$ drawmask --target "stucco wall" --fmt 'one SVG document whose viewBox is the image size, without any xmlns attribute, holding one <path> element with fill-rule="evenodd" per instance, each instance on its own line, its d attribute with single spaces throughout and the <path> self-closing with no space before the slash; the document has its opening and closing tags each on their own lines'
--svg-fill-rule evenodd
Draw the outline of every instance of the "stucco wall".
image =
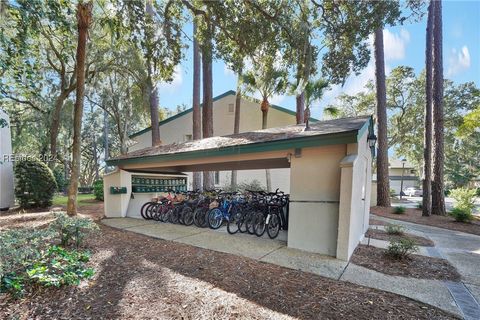
<svg viewBox="0 0 480 320">
<path fill-rule="evenodd" d="M 219 136 L 233 134 L 234 116 L 234 112 L 230 112 L 229 105 L 235 104 L 235 95 L 228 95 L 213 103 L 213 131 L 214 136 Z M 161 125 L 160 130 L 161 139 L 164 144 L 168 144 L 176 142 L 182 142 L 186 141 L 186 135 L 192 135 L 192 112 L 188 112 L 182 116 Z M 241 104 L 240 125 L 240 132 L 252 131 L 261 129 L 262 121 L 262 115 L 259 104 L 242 98 Z M 278 127 L 295 124 L 296 120 L 294 115 L 272 108 L 268 111 L 268 127 Z M 151 130 L 132 138 L 137 143 L 129 147 L 129 151 L 133 151 L 145 148 L 151 146 Z"/>
<path fill-rule="evenodd" d="M 368 145 L 367 140 L 368 132 L 364 132 L 357 144 L 349 144 L 347 147 L 347 156 L 340 162 L 341 170 L 341 191 L 339 213 L 339 225 L 338 229 L 337 258 L 348 261 L 354 250 L 363 237 L 369 226 L 369 213 L 371 194 L 371 151 Z"/>
<path fill-rule="evenodd" d="M 8 115 L 0 108 L 0 121 L 3 121 L 0 124 L 0 209 L 7 209 L 14 206 L 14 185 L 13 162 L 5 156 L 9 157 L 12 153 L 11 139 L 10 124 Z"/>
<path fill-rule="evenodd" d="M 320 147 L 302 149 L 302 155 L 298 158 L 292 157 L 290 177 L 291 196 L 288 239 L 288 247 L 335 256 L 337 243 L 338 214 L 340 193 L 340 171 L 339 162 L 345 155 L 346 149 L 345 145 Z"/>
<path fill-rule="evenodd" d="M 141 207 L 143 204 L 160 195 L 165 195 L 165 193 L 133 193 L 132 197 L 132 175 L 136 175 L 144 177 L 154 177 L 158 178 L 165 177 L 183 177 L 185 176 L 162 174 L 152 174 L 138 173 L 122 170 L 118 170 L 104 176 L 104 211 L 106 217 L 126 217 L 141 218 L 140 211 Z M 127 194 L 110 194 L 110 187 L 127 187 Z"/>
</svg>

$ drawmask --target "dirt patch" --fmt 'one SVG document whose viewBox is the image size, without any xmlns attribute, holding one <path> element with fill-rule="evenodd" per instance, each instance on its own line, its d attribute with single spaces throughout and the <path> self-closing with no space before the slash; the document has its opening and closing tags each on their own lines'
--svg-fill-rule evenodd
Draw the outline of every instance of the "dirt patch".
<svg viewBox="0 0 480 320">
<path fill-rule="evenodd" d="M 421 209 L 411 208 L 406 208 L 405 213 L 403 214 L 396 214 L 392 213 L 394 208 L 380 207 L 376 206 L 372 207 L 370 212 L 376 215 L 398 220 L 406 221 L 421 224 L 443 228 L 453 230 L 469 233 L 477 235 L 480 235 L 480 220 L 476 219 L 469 223 L 463 223 L 454 221 L 453 217 L 447 216 L 432 215 L 429 217 L 423 217 Z"/>
<path fill-rule="evenodd" d="M 160 240 L 129 232 L 115 229 L 101 225 L 101 231 L 86 242 L 93 254 L 90 263 L 97 270 L 94 278 L 78 287 L 70 287 L 59 289 L 50 288 L 28 295 L 22 300 L 14 301 L 0 295 L 0 318 L 37 319 L 200 319 L 296 319 L 451 319 L 451 315 L 433 307 L 398 295 L 335 280 L 242 257 L 208 250 L 173 242 Z"/>
<path fill-rule="evenodd" d="M 454 267 L 447 262 L 446 260 L 442 259 L 417 255 L 411 255 L 407 258 L 402 260 L 396 260 L 391 258 L 386 255 L 387 250 L 371 246 L 359 245 L 356 249 L 351 259 L 352 263 L 389 275 L 415 278 L 422 279 L 431 279 L 442 280 L 459 281 L 461 277 Z"/>
<path fill-rule="evenodd" d="M 374 239 L 389 241 L 392 240 L 409 239 L 414 240 L 417 245 L 422 246 L 428 246 L 433 247 L 435 243 L 431 240 L 424 237 L 419 236 L 407 233 L 405 233 L 401 235 L 396 235 L 388 234 L 386 231 L 377 229 L 369 229 L 366 234 L 366 237 L 370 237 Z"/>
</svg>

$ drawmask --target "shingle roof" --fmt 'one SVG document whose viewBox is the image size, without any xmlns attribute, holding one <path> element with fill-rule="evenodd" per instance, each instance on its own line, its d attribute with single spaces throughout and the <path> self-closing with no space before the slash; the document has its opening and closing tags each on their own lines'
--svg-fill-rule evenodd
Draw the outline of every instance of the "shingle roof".
<svg viewBox="0 0 480 320">
<path fill-rule="evenodd" d="M 345 118 L 316 122 L 310 124 L 311 130 L 304 131 L 305 125 L 292 125 L 230 135 L 213 137 L 192 141 L 156 146 L 134 151 L 108 160 L 112 164 L 125 159 L 141 158 L 146 157 L 168 155 L 193 152 L 197 151 L 218 150 L 231 147 L 238 147 L 250 145 L 255 145 L 273 142 L 286 141 L 290 140 L 326 136 L 330 137 L 339 134 L 351 132 L 356 133 L 364 128 L 368 128 L 372 121 L 370 116 L 361 116 L 363 117 Z"/>
</svg>

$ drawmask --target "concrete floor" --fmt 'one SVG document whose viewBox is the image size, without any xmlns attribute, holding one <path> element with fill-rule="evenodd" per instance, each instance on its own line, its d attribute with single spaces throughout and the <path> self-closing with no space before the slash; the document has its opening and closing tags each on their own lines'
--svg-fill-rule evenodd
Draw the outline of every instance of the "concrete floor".
<svg viewBox="0 0 480 320">
<path fill-rule="evenodd" d="M 221 252 L 233 254 L 279 265 L 290 268 L 304 271 L 335 279 L 339 279 L 347 265 L 347 262 L 336 259 L 332 257 L 303 251 L 287 247 L 287 232 L 282 231 L 276 239 L 269 239 L 266 234 L 260 238 L 254 235 L 244 234 L 238 233 L 234 235 L 228 234 L 225 226 L 217 230 L 213 230 L 206 228 L 200 228 L 193 226 L 176 225 L 168 223 L 160 223 L 155 221 L 130 218 L 109 218 L 101 221 L 106 225 L 120 229 L 139 233 L 156 238 L 172 241 Z"/>
</svg>

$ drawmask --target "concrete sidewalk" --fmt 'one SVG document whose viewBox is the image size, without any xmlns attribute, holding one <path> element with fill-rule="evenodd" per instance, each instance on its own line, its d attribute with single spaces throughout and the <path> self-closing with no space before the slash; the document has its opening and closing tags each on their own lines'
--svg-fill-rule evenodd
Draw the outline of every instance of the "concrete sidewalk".
<svg viewBox="0 0 480 320">
<path fill-rule="evenodd" d="M 448 289 L 442 281 L 434 280 L 423 280 L 387 275 L 327 256 L 307 252 L 286 247 L 286 233 L 280 234 L 278 239 L 272 240 L 267 237 L 259 238 L 253 235 L 243 234 L 228 235 L 225 227 L 215 230 L 184 226 L 130 218 L 113 218 L 101 220 L 105 225 L 154 237 L 226 253 L 228 253 L 311 273 L 337 280 L 345 281 L 402 295 L 437 307 L 462 317 L 462 314 Z M 419 235 L 423 231 L 413 231 Z M 376 245 L 384 246 L 384 242 Z M 429 255 L 426 251 L 422 254 Z M 476 286 L 473 290 L 477 290 Z"/>
<path fill-rule="evenodd" d="M 268 238 L 266 234 L 261 238 L 254 235 L 244 234 L 238 233 L 234 235 L 228 234 L 225 226 L 217 230 L 213 230 L 206 228 L 198 228 L 194 226 L 190 226 L 176 225 L 168 223 L 160 223 L 155 221 L 130 218 L 111 218 L 102 220 L 103 224 L 120 229 L 134 232 L 157 238 L 176 242 L 212 250 L 246 257 L 261 261 L 275 264 L 294 269 L 305 271 L 335 279 L 339 279 L 348 263 L 331 257 L 307 252 L 286 247 L 287 233 L 282 231 L 277 238 L 273 240 Z"/>
<path fill-rule="evenodd" d="M 427 255 L 435 256 L 434 252 L 446 260 L 455 267 L 462 277 L 462 283 L 454 285 L 443 281 L 443 285 L 448 288 L 456 303 L 466 319 L 480 319 L 480 273 L 478 269 L 480 265 L 480 236 L 470 234 L 431 226 L 423 225 L 371 215 L 375 219 L 401 225 L 407 228 L 407 232 L 419 234 L 422 233 L 424 237 L 431 239 L 435 244 L 434 250 L 428 250 Z"/>
</svg>

